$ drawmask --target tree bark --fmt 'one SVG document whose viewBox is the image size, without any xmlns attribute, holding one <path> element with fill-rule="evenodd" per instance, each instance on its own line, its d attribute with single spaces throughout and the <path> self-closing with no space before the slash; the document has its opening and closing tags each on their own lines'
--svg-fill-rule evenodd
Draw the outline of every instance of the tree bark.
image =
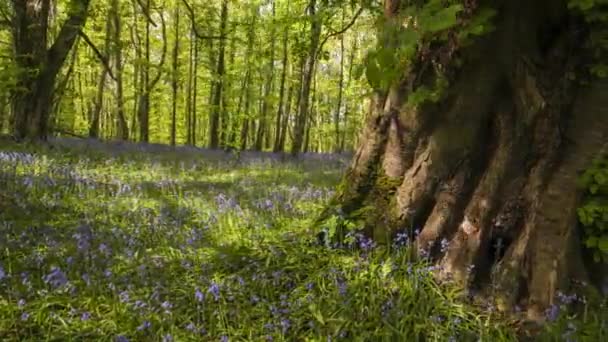
<svg viewBox="0 0 608 342">
<path fill-rule="evenodd" d="M 289 60 L 288 53 L 289 32 L 289 28 L 287 25 L 284 30 L 283 45 L 283 49 L 282 68 L 280 84 L 279 95 L 279 102 L 277 108 L 276 120 L 275 125 L 275 139 L 273 149 L 274 152 L 278 152 L 282 151 L 281 144 L 281 139 L 283 132 L 283 128 L 282 121 L 286 111 L 284 107 L 285 99 L 284 97 L 285 93 L 285 86 Z M 287 6 L 289 7 L 290 2 L 289 0 Z"/>
<path fill-rule="evenodd" d="M 102 110 L 104 90 L 105 90 L 106 82 L 108 74 L 108 68 L 102 65 L 98 82 L 96 95 L 90 108 L 91 114 L 89 115 L 90 119 L 89 134 L 90 138 L 99 138 L 100 115 Z M 106 27 L 104 49 L 103 53 L 105 57 L 109 56 L 112 28 L 112 16 L 108 16 L 106 20 Z"/>
<path fill-rule="evenodd" d="M 73 0 L 66 5 L 69 9 L 68 17 L 61 27 L 52 45 L 47 49 L 47 42 L 50 0 L 12 0 L 15 15 L 12 28 L 15 59 L 16 64 L 21 71 L 17 84 L 12 93 L 12 109 L 15 120 L 13 131 L 17 139 L 46 139 L 48 135 L 48 121 L 53 101 L 53 95 L 56 78 L 76 39 L 80 30 L 84 26 L 88 14 L 89 0 Z"/>
<path fill-rule="evenodd" d="M 228 18 L 228 0 L 223 0 L 222 5 L 220 23 L 220 35 L 223 39 L 220 39 L 218 55 L 217 67 L 213 84 L 213 98 L 211 112 L 209 132 L 209 147 L 215 149 L 219 147 L 220 139 L 220 124 L 222 109 L 222 100 L 224 80 L 223 80 L 225 69 L 225 41 L 226 29 Z"/>
<path fill-rule="evenodd" d="M 177 111 L 177 100 L 178 82 L 178 66 L 179 39 L 180 41 L 179 32 L 179 21 L 180 17 L 179 6 L 179 1 L 176 1 L 175 4 L 174 21 L 174 44 L 172 58 L 172 112 L 171 133 L 170 140 L 171 146 L 176 146 L 176 133 Z"/>
<path fill-rule="evenodd" d="M 300 153 L 304 144 L 306 122 L 309 110 L 310 92 L 313 74 L 315 69 L 315 64 L 317 56 L 317 49 L 320 42 L 320 37 L 322 26 L 321 18 L 317 15 L 317 0 L 310 0 L 308 5 L 309 15 L 311 22 L 309 49 L 304 66 L 301 92 L 299 102 L 299 110 L 295 121 L 294 136 L 291 152 L 292 156 Z"/>
<path fill-rule="evenodd" d="M 116 78 L 115 76 L 116 88 L 116 113 L 118 121 L 118 137 L 125 141 L 129 139 L 129 129 L 125 115 L 124 104 L 123 70 L 122 51 L 123 48 L 121 38 L 122 37 L 121 30 L 122 30 L 119 0 L 111 0 L 111 16 L 113 25 L 114 41 L 114 46 L 113 46 L 115 70 Z"/>
<path fill-rule="evenodd" d="M 585 41 L 584 31 L 563 0 L 546 3 L 541 1 L 507 0 L 496 2 L 495 29 L 466 46 L 456 46 L 456 50 L 446 56 L 444 46 L 418 53 L 410 70 L 386 91 L 378 91 L 370 105 L 371 115 L 362 134 L 357 152 L 338 193 L 321 217 L 320 222 L 333 215 L 344 215 L 361 223 L 364 232 L 379 243 L 387 243 L 404 229 L 415 240 L 414 249 L 418 255 L 437 262 L 437 278 L 453 281 L 479 290 L 479 294 L 494 297 L 500 310 L 512 310 L 516 305 L 524 309 L 530 319 L 542 320 L 544 310 L 554 303 L 558 291 L 567 292 L 588 279 L 576 225 L 576 210 L 580 193 L 576 185 L 577 174 L 586 168 L 594 157 L 608 150 L 608 116 L 604 114 L 608 104 L 608 82 L 595 80 L 584 88 L 568 77 L 583 65 L 581 49 Z M 439 103 L 409 104 L 408 96 L 430 77 L 426 66 L 436 62 L 440 57 L 448 71 L 450 86 Z M 386 1 L 385 14 L 389 21 L 398 15 L 398 1 Z M 456 66 L 453 56 L 457 56 L 461 66 Z M 530 32 L 551 32 L 536 35 Z M 336 236 L 343 236 L 343 229 Z"/>
</svg>

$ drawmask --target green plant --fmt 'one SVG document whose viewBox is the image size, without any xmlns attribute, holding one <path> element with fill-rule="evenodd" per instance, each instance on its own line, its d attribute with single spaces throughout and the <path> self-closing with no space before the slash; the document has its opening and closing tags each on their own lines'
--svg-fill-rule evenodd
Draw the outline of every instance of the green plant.
<svg viewBox="0 0 608 342">
<path fill-rule="evenodd" d="M 594 160 L 590 168 L 585 171 L 580 180 L 581 185 L 586 191 L 582 205 L 578 208 L 577 213 L 580 221 L 584 228 L 584 245 L 593 251 L 593 255 L 596 262 L 603 261 L 608 263 L 608 156 L 602 156 Z"/>
</svg>

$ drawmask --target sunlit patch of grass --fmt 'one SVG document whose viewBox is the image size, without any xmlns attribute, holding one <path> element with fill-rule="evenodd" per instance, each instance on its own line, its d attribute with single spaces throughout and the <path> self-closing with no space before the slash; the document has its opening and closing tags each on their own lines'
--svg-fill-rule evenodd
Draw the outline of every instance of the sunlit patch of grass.
<svg viewBox="0 0 608 342">
<path fill-rule="evenodd" d="M 331 249 L 315 244 L 310 222 L 331 195 L 347 161 L 336 157 L 323 164 L 318 157 L 282 161 L 261 155 L 240 161 L 230 154 L 205 156 L 206 151 L 139 151 L 132 147 L 117 152 L 107 146 L 50 148 L 37 146 L 24 147 L 15 145 L 0 149 L 0 242 L 0 339 L 11 341 L 87 341 L 262 341 L 336 341 L 511 341 L 517 339 L 508 322 L 492 311 L 468 306 L 459 290 L 434 283 L 427 265 L 409 260 L 406 247 L 363 249 Z"/>
</svg>

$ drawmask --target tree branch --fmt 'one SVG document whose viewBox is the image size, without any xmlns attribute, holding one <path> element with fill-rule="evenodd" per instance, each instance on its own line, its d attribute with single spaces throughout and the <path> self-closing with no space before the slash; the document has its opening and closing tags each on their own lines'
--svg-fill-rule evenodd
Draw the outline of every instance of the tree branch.
<svg viewBox="0 0 608 342">
<path fill-rule="evenodd" d="M 190 19 L 192 24 L 193 32 L 194 30 L 195 35 L 198 39 L 205 40 L 218 39 L 216 40 L 222 39 L 226 39 L 227 35 L 227 34 L 222 35 L 218 36 L 211 36 L 202 34 L 198 29 L 196 24 L 194 8 L 193 10 L 192 6 L 186 1 L 188 0 L 182 0 L 182 2 L 186 8 L 189 14 Z"/>
<path fill-rule="evenodd" d="M 49 67 L 45 71 L 48 75 L 53 77 L 56 76 L 67 56 L 74 44 L 79 32 L 84 25 L 88 16 L 88 11 L 90 0 L 73 0 L 66 6 L 72 10 L 70 10 L 67 19 L 62 26 L 56 39 L 49 49 L 47 54 Z"/>
<path fill-rule="evenodd" d="M 349 23 L 347 24 L 341 29 L 337 31 L 333 31 L 328 34 L 321 42 L 317 51 L 322 51 L 322 49 L 324 45 L 330 38 L 343 34 L 353 26 L 356 22 L 356 21 L 362 13 L 364 9 L 362 6 L 355 14 Z"/>
<path fill-rule="evenodd" d="M 156 67 L 158 70 L 156 77 L 154 78 L 148 86 L 147 92 L 150 93 L 154 88 L 160 79 L 162 75 L 162 68 L 165 62 L 166 55 L 167 49 L 167 43 L 166 24 L 164 19 L 163 12 L 159 9 L 159 16 L 160 14 L 162 33 L 163 43 L 163 47 L 161 57 L 161 59 L 159 63 Z"/>
<path fill-rule="evenodd" d="M 158 27 L 151 17 L 150 13 L 148 11 L 149 9 L 141 3 L 141 0 L 135 0 L 136 2 L 140 7 L 142 12 L 150 24 L 151 24 L 155 27 Z"/>
<path fill-rule="evenodd" d="M 108 58 L 102 54 L 99 50 L 85 33 L 81 30 L 78 31 L 79 35 L 87 44 L 93 51 L 101 63 L 102 65 L 106 70 L 111 78 L 115 81 L 116 81 L 116 79 L 109 64 Z"/>
</svg>

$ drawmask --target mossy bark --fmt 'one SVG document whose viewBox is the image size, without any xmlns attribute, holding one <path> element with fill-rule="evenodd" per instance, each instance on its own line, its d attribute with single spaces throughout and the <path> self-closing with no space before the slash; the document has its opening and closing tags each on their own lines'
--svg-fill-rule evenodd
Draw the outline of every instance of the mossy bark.
<svg viewBox="0 0 608 342">
<path fill-rule="evenodd" d="M 566 1 L 544 1 L 507 0 L 493 2 L 498 14 L 495 20 L 496 29 L 469 45 L 458 49 L 450 59 L 452 65 L 458 59 L 460 66 L 451 68 L 450 86 L 440 103 L 417 106 L 408 105 L 407 97 L 416 87 L 411 79 L 421 79 L 422 61 L 404 76 L 404 81 L 392 87 L 386 94 L 378 93 L 370 108 L 372 114 L 362 134 L 361 143 L 336 197 L 322 217 L 327 217 L 337 206 L 346 217 L 367 208 L 363 214 L 367 234 L 385 243 L 399 231 L 420 229 L 415 246 L 418 252 L 431 255 L 441 267 L 438 277 L 452 279 L 466 286 L 479 286 L 483 293 L 492 293 L 498 300 L 500 309 L 509 310 L 516 305 L 526 308 L 530 319 L 541 319 L 543 310 L 552 304 L 557 290 L 567 290 L 574 280 L 588 280 L 576 223 L 576 209 L 580 194 L 575 180 L 595 156 L 608 148 L 608 82 L 595 80 L 584 87 L 571 77 L 584 65 L 585 26 L 568 10 Z M 398 14 L 398 1 L 387 2 L 386 16 Z M 440 248 L 442 240 L 449 242 L 447 250 Z"/>
</svg>

